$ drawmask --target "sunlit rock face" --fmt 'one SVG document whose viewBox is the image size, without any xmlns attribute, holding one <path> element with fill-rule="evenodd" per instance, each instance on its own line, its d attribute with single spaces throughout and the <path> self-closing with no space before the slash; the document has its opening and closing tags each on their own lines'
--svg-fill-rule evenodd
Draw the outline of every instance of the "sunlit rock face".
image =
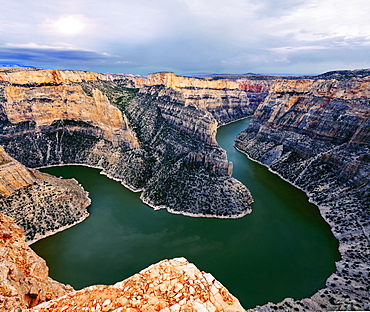
<svg viewBox="0 0 370 312">
<path fill-rule="evenodd" d="M 48 268 L 45 261 L 41 258 L 26 244 L 22 229 L 17 226 L 13 221 L 13 219 L 0 213 L 0 307 L 0 311 L 6 312 L 11 311 L 18 311 L 29 308 L 43 302 L 57 298 L 73 291 L 70 286 L 66 286 L 55 281 L 48 277 Z"/>
<path fill-rule="evenodd" d="M 318 205 L 324 218 L 332 227 L 332 231 L 339 241 L 342 260 L 337 263 L 337 272 L 328 279 L 326 289 L 318 292 L 310 299 L 302 300 L 298 305 L 292 299 L 279 307 L 287 310 L 290 306 L 305 310 L 368 310 L 370 306 L 368 295 L 368 279 L 370 272 L 370 248 L 369 244 L 370 226 L 369 196 L 370 192 L 370 146 L 370 70 L 350 72 L 336 72 L 309 79 L 279 79 L 274 82 L 264 103 L 259 106 L 248 129 L 238 136 L 236 146 L 251 158 L 265 165 L 296 186 L 304 190 L 312 201 Z M 262 311 L 279 308 L 272 304 L 257 310 Z"/>
<path fill-rule="evenodd" d="M 126 79 L 130 80 L 134 87 L 139 87 L 145 83 L 145 77 L 137 75 L 109 74 L 103 74 L 86 71 L 55 70 L 49 69 L 40 69 L 17 67 L 12 68 L 8 67 L 0 68 L 0 81 L 9 83 L 15 85 L 32 85 L 36 86 L 42 84 L 52 84 L 75 83 L 101 81 L 112 81 Z"/>
<path fill-rule="evenodd" d="M 185 311 L 214 312 L 223 311 L 231 312 L 244 311 L 238 300 L 219 282 L 211 274 L 202 272 L 184 258 L 178 258 L 170 260 L 164 260 L 151 266 L 123 281 L 111 286 L 100 285 L 92 286 L 57 299 L 39 305 L 28 311 L 42 312 L 51 311 L 73 311 L 77 310 L 96 311 L 140 311 L 144 312 L 163 311 Z"/>
<path fill-rule="evenodd" d="M 202 79 L 178 76 L 173 73 L 157 73 L 148 75 L 147 86 L 164 86 L 162 93 L 168 93 L 166 95 L 174 100 L 181 101 L 185 107 L 190 106 L 205 112 L 209 112 L 217 121 L 217 125 L 221 125 L 253 114 L 255 108 L 249 102 L 246 91 L 240 89 L 240 85 L 237 81 L 226 79 Z"/>
<path fill-rule="evenodd" d="M 232 165 L 227 159 L 225 151 L 218 147 L 215 137 L 218 126 L 251 114 L 245 92 L 238 89 L 238 84 L 233 81 L 212 81 L 181 77 L 171 74 L 165 79 L 162 74 L 152 74 L 147 78 L 125 75 L 98 74 L 86 72 L 21 69 L 3 69 L 0 85 L 0 142 L 9 154 L 29 167 L 39 167 L 63 164 L 83 164 L 103 169 L 104 173 L 136 191 L 143 191 L 142 200 L 153 208 L 165 208 L 172 212 L 195 216 L 211 216 L 225 218 L 240 217 L 250 212 L 251 195 L 244 185 L 231 177 Z M 167 78 L 176 81 L 176 84 L 166 82 Z"/>
<path fill-rule="evenodd" d="M 270 87 L 276 78 L 264 76 L 262 77 L 258 76 L 254 76 L 249 78 L 239 78 L 236 80 L 238 84 L 238 88 L 246 93 L 249 101 L 249 104 L 254 111 L 258 106 L 263 103 L 265 99 L 268 94 Z"/>
<path fill-rule="evenodd" d="M 50 126 L 54 122 L 60 120 L 68 120 L 81 121 L 89 124 L 96 129 L 95 136 L 101 137 L 114 143 L 125 142 L 132 148 L 138 147 L 138 143 L 134 135 L 129 128 L 127 122 L 119 109 L 109 103 L 107 96 L 103 95 L 101 91 L 97 89 L 92 90 L 92 96 L 87 96 L 81 86 L 47 86 L 34 88 L 18 87 L 9 86 L 11 87 L 5 87 L 4 94 L 7 101 L 4 104 L 5 113 L 9 121 L 14 124 L 22 122 L 36 122 L 36 127 Z"/>
<path fill-rule="evenodd" d="M 61 179 L 42 173 L 37 170 L 27 168 L 11 157 L 4 150 L 0 145 L 0 212 L 13 218 L 17 224 L 23 228 L 28 241 L 34 241 L 80 222 L 89 215 L 86 208 L 90 203 L 87 192 L 80 186 L 76 180 L 67 180 Z"/>
</svg>

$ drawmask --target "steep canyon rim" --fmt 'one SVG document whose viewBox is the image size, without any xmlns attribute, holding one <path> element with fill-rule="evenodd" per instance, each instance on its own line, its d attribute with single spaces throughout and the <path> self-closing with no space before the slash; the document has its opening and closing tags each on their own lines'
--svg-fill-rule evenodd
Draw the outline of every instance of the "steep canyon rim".
<svg viewBox="0 0 370 312">
<path fill-rule="evenodd" d="M 240 219 L 227 220 L 193 218 L 170 214 L 165 211 L 154 211 L 140 202 L 139 194 L 132 193 L 118 183 L 98 174 L 98 170 L 85 167 L 55 167 L 44 170 L 50 173 L 70 178 L 75 176 L 90 193 L 92 205 L 89 211 L 91 216 L 82 223 L 62 232 L 33 244 L 32 248 L 47 261 L 51 276 L 58 281 L 70 284 L 77 289 L 99 283 L 110 284 L 132 275 L 147 266 L 164 258 L 184 256 L 203 270 L 211 272 L 239 299 L 246 309 L 272 301 L 277 302 L 289 297 L 300 299 L 310 296 L 320 288 L 324 287 L 326 278 L 335 271 L 334 261 L 339 260 L 338 245 L 328 226 L 321 217 L 316 206 L 308 203 L 306 195 L 280 179 L 261 166 L 249 160 L 232 146 L 234 137 L 247 127 L 249 120 L 245 119 L 218 128 L 217 142 L 228 152 L 228 159 L 234 163 L 234 176 L 250 188 L 255 199 L 252 213 Z"/>
<path fill-rule="evenodd" d="M 108 75 L 84 72 L 45 70 L 16 68 L 3 70 L 0 76 L 0 139 L 8 153 L 27 166 L 34 167 L 56 164 L 76 163 L 104 168 L 104 172 L 134 189 L 143 190 L 142 196 L 151 206 L 166 206 L 186 214 L 214 214 L 220 217 L 239 215 L 249 210 L 251 199 L 247 189 L 236 180 L 230 177 L 231 167 L 224 152 L 216 146 L 214 137 L 216 126 L 253 114 L 252 127 L 237 137 L 237 148 L 306 192 L 311 200 L 318 203 L 322 215 L 339 241 L 342 260 L 336 263 L 337 270 L 326 282 L 326 287 L 309 298 L 299 301 L 286 300 L 282 303 L 257 308 L 259 312 L 280 309 L 301 311 L 366 309 L 370 307 L 368 295 L 370 270 L 369 221 L 370 217 L 366 200 L 369 194 L 369 163 L 370 121 L 369 116 L 370 70 L 330 72 L 316 77 L 283 78 L 279 77 L 216 77 L 204 80 L 177 76 L 172 73 L 157 73 L 146 78 L 129 75 Z M 32 200 L 28 202 L 25 211 L 33 211 L 29 215 L 19 214 L 24 206 L 14 195 L 1 200 L 4 211 L 13 215 L 26 230 L 25 234 L 29 241 L 53 230 L 79 222 L 86 213 L 82 206 L 76 210 L 60 192 L 50 192 L 50 185 L 39 180 L 35 187 L 20 189 L 15 193 Z M 81 188 L 78 192 L 80 203 L 87 203 Z M 41 187 L 44 192 L 49 189 L 46 197 L 33 192 Z"/>
</svg>

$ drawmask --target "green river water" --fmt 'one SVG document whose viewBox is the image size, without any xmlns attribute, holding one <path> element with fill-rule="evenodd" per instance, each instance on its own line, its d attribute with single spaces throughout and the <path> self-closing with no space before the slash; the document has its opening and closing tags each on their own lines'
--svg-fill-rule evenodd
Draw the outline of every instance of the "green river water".
<svg viewBox="0 0 370 312">
<path fill-rule="evenodd" d="M 131 192 L 120 184 L 100 174 L 100 170 L 81 166 L 68 166 L 47 168 L 41 171 L 67 178 L 75 177 L 91 195 L 92 203 L 89 209 L 90 217 L 76 226 L 35 243 L 31 247 L 48 262 L 51 278 L 71 285 L 76 289 L 95 284 L 111 284 L 124 279 L 161 260 L 180 256 L 185 257 L 201 270 L 211 273 L 240 300 L 244 308 L 249 308 L 272 301 L 277 302 L 287 297 L 298 299 L 310 296 L 325 285 L 325 281 L 330 274 L 335 271 L 335 261 L 339 261 L 338 243 L 320 215 L 317 207 L 309 202 L 305 194 L 270 172 L 264 167 L 251 161 L 233 147 L 235 136 L 247 127 L 249 118 L 218 128 L 217 141 L 227 152 L 229 160 L 234 163 L 234 176 L 249 188 L 255 200 L 252 213 L 240 219 L 226 219 L 194 218 L 171 214 L 164 210 L 155 211 L 142 203 L 139 198 L 139 194 Z"/>
</svg>

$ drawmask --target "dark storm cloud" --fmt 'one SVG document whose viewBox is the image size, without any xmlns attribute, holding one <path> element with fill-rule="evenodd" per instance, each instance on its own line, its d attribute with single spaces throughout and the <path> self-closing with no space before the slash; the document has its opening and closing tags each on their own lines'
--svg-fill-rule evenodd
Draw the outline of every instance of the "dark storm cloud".
<svg viewBox="0 0 370 312">
<path fill-rule="evenodd" d="M 55 60 L 59 60 L 85 61 L 99 61 L 109 59 L 106 55 L 101 54 L 91 51 L 66 50 L 46 49 L 17 48 L 12 48 L 0 47 L 0 61 L 11 60 L 28 61 L 30 60 L 34 62 L 51 62 Z"/>
</svg>

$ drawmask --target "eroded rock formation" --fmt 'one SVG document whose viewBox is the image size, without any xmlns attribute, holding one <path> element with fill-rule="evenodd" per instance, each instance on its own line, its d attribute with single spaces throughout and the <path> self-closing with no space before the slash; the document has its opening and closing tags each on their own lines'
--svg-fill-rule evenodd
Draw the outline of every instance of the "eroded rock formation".
<svg viewBox="0 0 370 312">
<path fill-rule="evenodd" d="M 220 311 L 229 312 L 244 311 L 238 300 L 229 293 L 227 289 L 210 274 L 202 272 L 184 258 L 178 258 L 170 260 L 164 260 L 147 268 L 142 271 L 123 281 L 111 286 L 98 285 L 89 287 L 49 302 L 41 304 L 29 311 L 39 312 L 54 311 L 114 311 L 118 312 L 129 311 L 140 311 L 144 312 L 161 311 L 183 311 L 216 312 Z"/>
<path fill-rule="evenodd" d="M 370 71 L 361 71 L 349 78 L 347 73 L 338 73 L 310 79 L 276 80 L 271 87 L 269 95 L 255 113 L 249 128 L 237 137 L 236 146 L 251 158 L 265 165 L 271 170 L 307 193 L 311 201 L 317 204 L 325 220 L 331 225 L 333 233 L 339 241 L 342 260 L 337 263 L 337 272 L 326 281 L 327 288 L 320 291 L 311 298 L 300 302 L 288 301 L 281 305 L 270 305 L 257 310 L 266 311 L 280 307 L 286 309 L 293 306 L 299 310 L 337 310 L 368 309 L 370 305 L 368 294 L 370 271 L 370 213 L 369 208 L 370 182 L 370 147 Z"/>
<path fill-rule="evenodd" d="M 172 212 L 199 216 L 238 217 L 250 212 L 251 195 L 242 184 L 231 177 L 232 165 L 227 160 L 225 152 L 216 144 L 215 135 L 218 126 L 250 115 L 257 109 L 249 128 L 237 138 L 237 147 L 253 159 L 265 165 L 291 183 L 306 191 L 312 201 L 317 203 L 323 216 L 331 226 L 340 243 L 341 261 L 337 263 L 337 271 L 328 279 L 326 288 L 321 290 L 310 298 L 299 301 L 288 299 L 281 303 L 257 307 L 257 311 L 288 310 L 302 311 L 370 309 L 368 294 L 370 268 L 369 227 L 369 97 L 369 71 L 341 72 L 330 73 L 317 77 L 280 79 L 264 77 L 241 77 L 200 79 L 179 77 L 172 73 L 150 74 L 145 84 L 143 77 L 17 68 L 0 70 L 0 143 L 10 155 L 29 167 L 38 167 L 57 164 L 83 164 L 103 169 L 104 173 L 136 191 L 142 191 L 142 200 L 155 208 L 166 208 Z M 109 309 L 134 308 L 132 304 L 145 304 L 149 301 L 112 300 L 122 289 L 125 281 L 114 286 L 95 286 L 53 302 L 57 310 L 70 309 L 71 305 L 82 300 L 92 299 L 91 308 Z M 18 165 L 6 155 L 0 165 L 10 171 L 1 186 L 5 197 L 17 206 L 20 198 L 17 192 L 32 188 L 34 179 L 48 180 L 37 172 Z M 217 306 L 201 300 L 176 302 L 162 300 L 156 295 L 159 308 L 178 310 L 182 303 L 189 305 L 194 309 L 214 311 Z M 41 193 L 45 197 L 58 191 L 47 184 Z M 167 282 L 172 276 L 159 275 L 169 291 L 174 290 Z M 28 219 L 30 206 L 22 208 L 27 212 L 22 218 Z M 142 280 L 140 274 L 134 277 L 135 283 Z M 8 201 L 2 201 L 0 207 L 7 207 Z M 54 230 L 62 225 L 53 222 Z M 188 265 L 182 260 L 176 266 Z"/>
<path fill-rule="evenodd" d="M 182 93 L 166 88 L 162 84 L 157 86 L 143 87 L 125 110 L 128 117 L 142 147 L 153 159 L 150 176 L 142 194 L 143 201 L 154 207 L 167 207 L 172 212 L 194 216 L 198 215 L 230 218 L 242 216 L 250 212 L 249 205 L 252 201 L 249 191 L 238 181 L 231 177 L 232 164 L 228 162 L 225 151 L 218 146 L 215 140 L 217 122 L 210 112 L 191 106 L 186 106 Z"/>
<path fill-rule="evenodd" d="M 137 75 L 107 74 L 103 74 L 85 71 L 55 70 L 18 67 L 7 67 L 1 68 L 0 66 L 0 81 L 9 83 L 15 85 L 21 85 L 36 86 L 41 84 L 45 85 L 52 84 L 72 83 L 91 82 L 100 80 L 103 81 L 112 81 L 126 79 L 132 83 L 133 83 L 133 87 L 141 87 L 145 82 L 145 77 Z"/>
<path fill-rule="evenodd" d="M 38 128 L 52 125 L 54 121 L 63 120 L 71 120 L 83 122 L 90 124 L 96 131 L 95 136 L 103 138 L 110 141 L 114 144 L 124 142 L 132 148 L 138 147 L 138 143 L 134 135 L 129 128 L 127 122 L 121 112 L 118 108 L 110 104 L 108 99 L 99 89 L 93 89 L 91 97 L 86 95 L 81 86 L 42 86 L 35 88 L 6 86 L 4 90 L 4 95 L 7 100 L 4 104 L 4 112 L 11 124 L 18 124 L 22 122 L 35 122 L 35 128 Z"/>
<path fill-rule="evenodd" d="M 227 115 L 227 122 L 249 115 L 248 99 L 240 94 L 245 92 L 237 89 L 238 84 L 232 84 L 233 89 L 221 89 L 232 83 L 208 82 L 197 79 L 188 79 L 199 89 L 200 95 L 189 102 L 189 98 L 195 95 L 194 90 L 188 90 L 186 82 L 179 92 L 175 86 L 156 85 L 147 86 L 137 89 L 138 78 L 124 75 L 118 76 L 85 73 L 44 70 L 28 70 L 3 73 L 0 115 L 0 141 L 10 155 L 30 167 L 39 167 L 57 164 L 83 164 L 103 169 L 104 173 L 136 191 L 143 191 L 142 198 L 148 204 L 156 208 L 166 208 L 172 212 L 190 215 L 224 217 L 239 217 L 250 212 L 251 197 L 248 190 L 239 182 L 231 177 L 232 164 L 227 161 L 226 154 L 217 144 L 215 138 L 217 126 L 221 123 L 213 115 Z M 155 74 L 147 79 L 149 84 L 162 83 L 163 78 L 156 81 Z M 178 82 L 184 79 L 173 74 L 167 74 Z M 244 107 L 236 113 L 235 108 Z"/>
<path fill-rule="evenodd" d="M 28 168 L 16 161 L 5 152 L 0 145 L 0 211 L 6 215 L 14 218 L 15 222 L 24 229 L 28 242 L 34 241 L 71 226 L 85 219 L 89 215 L 86 208 L 91 204 L 87 192 L 85 192 L 75 179 L 69 180 L 60 179 L 50 175 L 42 173 L 37 170 Z"/>
<path fill-rule="evenodd" d="M 26 244 L 22 229 L 17 226 L 11 218 L 0 213 L 0 311 L 5 312 L 14 311 L 18 311 L 32 307 L 39 303 L 54 299 L 69 293 L 74 290 L 70 286 L 66 286 L 55 281 L 48 277 L 48 268 L 45 261 L 41 258 Z"/>
<path fill-rule="evenodd" d="M 243 90 L 243 85 L 239 84 L 242 82 L 225 79 L 202 79 L 177 76 L 173 73 L 163 73 L 148 74 L 147 86 L 164 86 L 161 96 L 165 95 L 173 100 L 181 101 L 185 107 L 190 106 L 211 114 L 217 122 L 217 126 L 222 125 L 253 114 L 257 105 L 251 105 L 248 98 L 248 93 Z"/>
</svg>

